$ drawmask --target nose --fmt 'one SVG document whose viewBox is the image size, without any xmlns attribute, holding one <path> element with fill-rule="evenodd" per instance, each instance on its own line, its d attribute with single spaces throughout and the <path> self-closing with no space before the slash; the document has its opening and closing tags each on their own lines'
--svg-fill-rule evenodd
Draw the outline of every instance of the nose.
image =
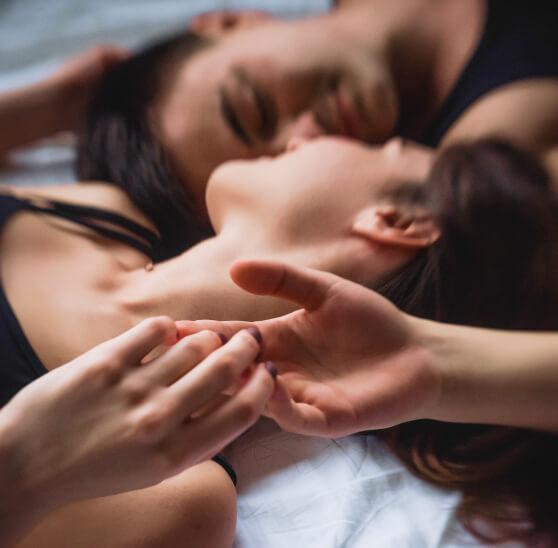
<svg viewBox="0 0 558 548">
<path fill-rule="evenodd" d="M 279 148 L 283 150 L 290 151 L 295 150 L 303 144 L 308 141 L 326 134 L 326 132 L 316 121 L 312 112 L 306 112 L 301 114 L 289 123 L 285 125 L 279 136 L 278 141 Z"/>
<path fill-rule="evenodd" d="M 400 137 L 395 137 L 387 141 L 383 148 L 383 152 L 387 157 L 391 158 L 395 158 L 401 155 L 404 145 L 404 139 Z"/>
</svg>

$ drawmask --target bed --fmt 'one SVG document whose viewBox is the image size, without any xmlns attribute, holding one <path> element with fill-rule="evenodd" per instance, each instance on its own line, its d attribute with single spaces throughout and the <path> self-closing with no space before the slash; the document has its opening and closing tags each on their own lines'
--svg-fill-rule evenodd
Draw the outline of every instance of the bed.
<svg viewBox="0 0 558 548">
<path fill-rule="evenodd" d="M 337 440 L 307 438 L 282 432 L 270 421 L 264 419 L 227 450 L 239 477 L 238 527 L 235 548 L 348 548 L 371 547 L 448 548 L 478 545 L 463 530 L 455 518 L 455 509 L 460 497 L 457 493 L 434 488 L 412 476 L 373 436 L 355 436 Z M 112 0 L 87 1 L 83 0 L 4 0 L 0 5 L 0 90 L 31 82 L 50 72 L 66 57 L 99 43 L 117 43 L 130 47 L 186 26 L 188 18 L 194 14 L 211 9 L 262 8 L 285 17 L 295 17 L 327 10 L 330 4 L 328 0 L 262 0 L 258 1 L 194 0 L 123 0 L 116 3 Z M 72 164 L 74 153 L 71 140 L 61 137 L 12 156 L 10 165 L 0 171 L 0 181 L 13 184 L 59 184 L 73 181 Z"/>
</svg>

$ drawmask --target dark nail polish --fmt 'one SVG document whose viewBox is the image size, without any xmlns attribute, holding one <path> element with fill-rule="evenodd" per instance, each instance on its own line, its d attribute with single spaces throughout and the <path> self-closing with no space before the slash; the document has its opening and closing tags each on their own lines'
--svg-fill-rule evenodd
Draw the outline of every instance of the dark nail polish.
<svg viewBox="0 0 558 548">
<path fill-rule="evenodd" d="M 265 367 L 274 380 L 275 379 L 276 379 L 278 372 L 276 367 L 273 362 L 269 361 L 268 361 L 266 362 L 265 363 Z"/>
<path fill-rule="evenodd" d="M 255 339 L 258 343 L 259 344 L 261 345 L 262 341 L 262 336 L 260 330 L 256 327 L 249 327 L 247 330 Z"/>
<path fill-rule="evenodd" d="M 217 333 L 222 343 L 222 345 L 224 345 L 228 342 L 228 338 L 222 333 L 218 332 L 220 333 Z"/>
</svg>

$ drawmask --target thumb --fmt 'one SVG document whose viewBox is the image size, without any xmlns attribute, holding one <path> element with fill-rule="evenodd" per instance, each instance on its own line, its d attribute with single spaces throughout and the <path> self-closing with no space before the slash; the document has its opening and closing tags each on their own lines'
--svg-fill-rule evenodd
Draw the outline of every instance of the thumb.
<svg viewBox="0 0 558 548">
<path fill-rule="evenodd" d="M 253 294 L 277 297 L 288 300 L 310 311 L 315 310 L 321 306 L 325 300 L 330 289 L 339 279 L 334 275 L 315 270 L 280 263 L 263 261 L 238 261 L 231 266 L 230 275 L 233 281 L 240 287 Z"/>
</svg>

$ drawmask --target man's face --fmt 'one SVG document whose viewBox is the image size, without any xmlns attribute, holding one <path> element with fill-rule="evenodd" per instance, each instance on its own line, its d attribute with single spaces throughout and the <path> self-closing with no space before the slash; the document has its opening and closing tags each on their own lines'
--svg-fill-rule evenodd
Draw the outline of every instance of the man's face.
<svg viewBox="0 0 558 548">
<path fill-rule="evenodd" d="M 393 90 L 377 60 L 375 47 L 365 35 L 365 26 L 351 24 L 351 18 L 335 12 L 325 16 L 293 22 L 267 20 L 249 28 L 230 31 L 182 63 L 152 113 L 157 133 L 176 170 L 203 210 L 206 181 L 215 167 L 230 159 L 247 159 L 282 152 L 293 137 L 311 138 L 326 134 L 343 135 L 371 142 L 382 140 L 391 133 L 396 120 L 397 106 Z"/>
</svg>

